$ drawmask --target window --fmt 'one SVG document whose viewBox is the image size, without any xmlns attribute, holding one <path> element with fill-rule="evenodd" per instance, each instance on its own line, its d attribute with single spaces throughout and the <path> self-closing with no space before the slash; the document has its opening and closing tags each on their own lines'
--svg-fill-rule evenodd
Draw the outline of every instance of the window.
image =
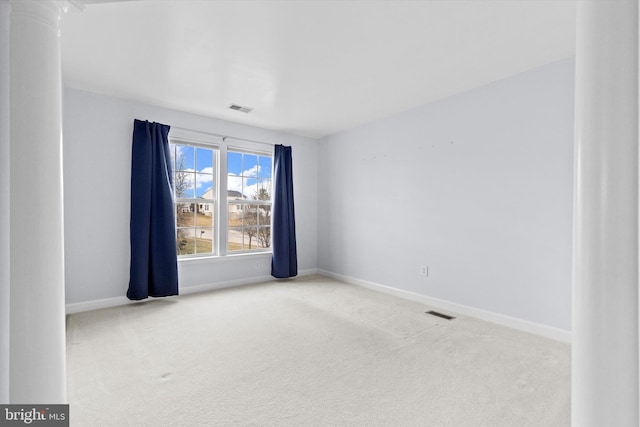
<svg viewBox="0 0 640 427">
<path fill-rule="evenodd" d="M 202 147 L 176 141 L 172 141 L 170 146 L 173 163 L 176 222 L 176 249 L 178 255 L 204 254 L 216 254 L 216 248 L 214 236 L 215 224 L 214 212 L 217 200 L 216 187 L 216 164 L 217 150 L 207 147 Z"/>
<path fill-rule="evenodd" d="M 170 147 L 173 166 L 173 176 L 175 204 L 177 254 L 183 258 L 267 251 L 271 249 L 271 233 L 272 155 L 251 145 L 229 148 L 224 140 L 214 140 L 197 133 L 171 130 Z"/>
<path fill-rule="evenodd" d="M 229 150 L 227 157 L 228 174 L 227 179 L 227 218 L 228 222 L 227 233 L 227 248 L 228 252 L 264 250 L 271 247 L 271 230 L 272 156 L 262 154 Z"/>
</svg>

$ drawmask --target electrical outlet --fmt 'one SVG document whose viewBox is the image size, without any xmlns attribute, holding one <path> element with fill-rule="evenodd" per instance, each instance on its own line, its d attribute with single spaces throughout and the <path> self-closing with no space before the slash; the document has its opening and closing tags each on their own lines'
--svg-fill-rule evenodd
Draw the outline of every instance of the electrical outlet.
<svg viewBox="0 0 640 427">
<path fill-rule="evenodd" d="M 429 270 L 428 266 L 423 265 L 420 269 L 420 274 L 423 276 L 428 277 L 429 275 Z"/>
</svg>

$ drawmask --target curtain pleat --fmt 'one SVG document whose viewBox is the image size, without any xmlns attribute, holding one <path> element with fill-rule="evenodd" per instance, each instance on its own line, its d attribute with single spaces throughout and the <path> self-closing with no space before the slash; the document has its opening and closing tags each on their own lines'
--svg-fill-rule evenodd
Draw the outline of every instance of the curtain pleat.
<svg viewBox="0 0 640 427">
<path fill-rule="evenodd" d="M 274 148 L 274 188 L 273 211 L 272 256 L 272 276 L 278 278 L 286 278 L 296 276 L 298 272 L 297 259 L 293 184 L 292 167 L 292 148 L 277 144 Z"/>
<path fill-rule="evenodd" d="M 149 297 L 162 297 L 178 294 L 178 280 L 172 176 L 172 167 L 168 140 L 169 126 L 135 119 L 132 149 L 130 239 L 131 251 L 130 278 L 127 297 L 132 300 L 140 300 Z"/>
</svg>

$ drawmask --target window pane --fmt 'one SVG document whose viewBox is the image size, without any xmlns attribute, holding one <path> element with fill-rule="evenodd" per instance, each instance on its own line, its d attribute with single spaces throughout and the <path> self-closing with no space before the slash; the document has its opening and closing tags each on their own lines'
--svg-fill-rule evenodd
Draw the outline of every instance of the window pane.
<svg viewBox="0 0 640 427">
<path fill-rule="evenodd" d="M 178 227 L 186 227 L 195 225 L 194 208 L 193 204 L 189 203 L 177 203 L 176 206 L 176 222 Z"/>
<path fill-rule="evenodd" d="M 207 203 L 203 201 L 202 201 L 198 203 L 197 207 L 197 211 L 198 215 L 200 215 L 204 216 L 207 221 L 211 222 L 213 218 L 214 212 L 214 203 Z M 200 220 L 198 220 L 198 225 L 202 225 Z M 210 223 L 209 226 L 211 225 Z"/>
<path fill-rule="evenodd" d="M 243 178 L 243 194 L 246 198 L 250 200 L 254 200 L 255 199 L 257 195 L 257 191 L 256 178 Z"/>
<path fill-rule="evenodd" d="M 229 227 L 228 232 L 228 251 L 235 251 L 243 249 L 242 240 L 242 227 Z"/>
<path fill-rule="evenodd" d="M 214 152 L 212 149 L 202 148 L 196 148 L 196 170 L 199 172 L 209 173 L 213 174 L 214 170 Z"/>
<path fill-rule="evenodd" d="M 241 227 L 243 222 L 242 220 L 243 212 L 243 205 L 239 204 L 228 204 L 228 223 L 229 227 Z"/>
<path fill-rule="evenodd" d="M 271 158 L 269 157 L 261 157 L 263 156 L 259 157 L 259 176 L 261 177 L 270 178 L 272 173 L 272 165 Z"/>
<path fill-rule="evenodd" d="M 196 217 L 196 223 L 195 225 L 203 227 L 212 227 L 213 215 L 213 203 L 204 203 L 200 202 L 195 204 L 196 212 L 195 219 Z"/>
<path fill-rule="evenodd" d="M 227 158 L 227 170 L 228 174 L 233 175 L 240 176 L 243 170 L 242 161 L 242 155 L 243 154 L 229 151 Z"/>
<path fill-rule="evenodd" d="M 271 200 L 271 179 L 259 179 L 256 184 L 256 200 L 269 201 Z"/>
<path fill-rule="evenodd" d="M 246 198 L 242 196 L 241 192 L 229 190 L 228 193 L 228 202 L 231 203 L 235 203 L 239 201 L 245 200 Z"/>
<path fill-rule="evenodd" d="M 256 155 L 244 154 L 243 165 L 243 176 L 248 177 L 256 177 L 258 173 L 258 159 Z"/>
<path fill-rule="evenodd" d="M 228 196 L 231 197 L 231 193 L 233 192 L 233 197 L 239 197 L 241 196 L 242 188 L 242 178 L 238 176 L 232 175 L 228 175 L 228 182 L 227 186 L 228 192 Z"/>
<path fill-rule="evenodd" d="M 246 226 L 253 226 L 257 225 L 257 206 L 255 205 L 245 205 L 244 207 L 243 224 Z"/>
<path fill-rule="evenodd" d="M 269 205 L 261 205 L 259 208 L 258 223 L 260 226 L 271 225 L 271 206 Z"/>
<path fill-rule="evenodd" d="M 181 170 L 192 171 L 194 170 L 194 148 L 195 147 L 177 144 L 175 146 L 176 149 L 175 154 L 175 163 L 176 161 L 175 170 L 177 171 Z"/>
<path fill-rule="evenodd" d="M 215 198 L 214 190 L 213 185 L 213 175 L 207 174 L 197 173 L 195 176 L 195 180 L 197 192 L 197 196 L 201 198 L 206 198 L 211 199 Z"/>
<path fill-rule="evenodd" d="M 195 174 L 191 172 L 180 171 L 176 171 L 175 176 L 175 197 L 180 198 L 195 198 Z"/>
<path fill-rule="evenodd" d="M 260 247 L 259 243 L 258 228 L 260 217 L 260 211 L 258 205 L 245 205 L 243 212 L 243 234 L 244 248 L 245 250 L 256 249 Z"/>
<path fill-rule="evenodd" d="M 244 249 L 247 250 L 254 249 L 258 248 L 257 237 L 257 228 L 254 226 L 245 226 L 243 229 L 244 245 Z"/>
<path fill-rule="evenodd" d="M 258 243 L 260 248 L 268 248 L 270 247 L 271 239 L 271 228 L 270 226 L 267 226 L 263 227 L 259 227 L 258 232 Z"/>
<path fill-rule="evenodd" d="M 177 254 L 180 255 L 191 254 L 195 253 L 195 230 L 191 228 L 177 228 Z"/>
<path fill-rule="evenodd" d="M 242 204 L 228 204 L 228 250 L 232 251 L 243 250 L 243 214 L 246 206 Z"/>
<path fill-rule="evenodd" d="M 196 253 L 213 253 L 213 228 L 196 228 Z"/>
</svg>

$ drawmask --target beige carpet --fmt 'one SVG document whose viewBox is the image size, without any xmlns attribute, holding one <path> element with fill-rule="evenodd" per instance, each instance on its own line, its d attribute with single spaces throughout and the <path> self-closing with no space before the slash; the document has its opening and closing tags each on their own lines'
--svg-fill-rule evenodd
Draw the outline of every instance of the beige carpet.
<svg viewBox="0 0 640 427">
<path fill-rule="evenodd" d="M 72 426 L 438 426 L 545 427 L 570 425 L 570 346 L 464 316 L 448 321 L 424 313 L 431 307 L 316 276 L 157 300 L 127 306 L 69 315 L 67 331 L 68 395 Z"/>
</svg>

